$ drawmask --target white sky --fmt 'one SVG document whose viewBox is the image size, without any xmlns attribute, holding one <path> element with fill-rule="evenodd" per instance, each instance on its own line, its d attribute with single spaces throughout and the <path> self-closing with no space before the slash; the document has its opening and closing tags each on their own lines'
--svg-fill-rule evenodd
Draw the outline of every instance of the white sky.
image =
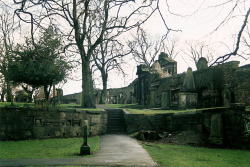
<svg viewBox="0 0 250 167">
<path fill-rule="evenodd" d="M 242 0 L 234 0 L 230 3 L 222 4 L 228 0 L 176 0 L 161 0 L 160 7 L 167 24 L 171 29 L 181 30 L 181 33 L 170 32 L 169 36 L 175 36 L 179 38 L 178 51 L 181 51 L 176 58 L 178 68 L 177 66 L 178 73 L 184 72 L 188 67 L 192 67 L 193 70 L 196 70 L 194 62 L 183 52 L 187 52 L 188 46 L 187 44 L 196 41 L 198 41 L 207 45 L 214 51 L 214 57 L 217 57 L 233 51 L 235 45 L 234 41 L 242 25 L 244 17 L 250 5 L 250 1 Z M 128 74 L 124 77 L 116 71 L 112 71 L 109 75 L 108 82 L 108 88 L 117 88 L 126 86 L 132 82 L 136 77 L 136 64 L 131 57 L 127 57 L 127 63 L 123 65 L 124 71 Z M 166 33 L 166 30 L 160 17 L 157 13 L 142 27 L 155 38 Z M 65 94 L 71 94 L 81 92 L 81 81 L 74 81 L 70 80 L 62 87 Z M 223 21 L 233 8 L 236 1 L 240 3 L 235 9 L 230 20 L 221 26 L 216 32 L 212 33 L 215 28 Z M 95 84 L 97 88 L 101 88 L 101 81 L 100 77 L 96 76 Z M 77 72 L 72 74 L 76 80 L 81 79 L 81 72 Z M 249 56 L 247 60 L 242 59 L 238 59 L 242 65 L 250 63 Z M 165 5 L 165 1 L 169 3 L 169 8 Z M 6 2 L 10 0 L 0 0 L 0 2 Z M 249 40 L 249 37 L 245 37 Z M 227 50 L 229 46 L 230 50 Z M 58 85 L 60 88 L 62 85 Z M 250 30 L 249 23 L 248 25 Z"/>
<path fill-rule="evenodd" d="M 199 41 L 206 44 L 215 51 L 215 57 L 223 55 L 229 52 L 228 48 L 220 42 L 226 43 L 230 48 L 232 52 L 235 46 L 234 40 L 242 25 L 244 17 L 243 16 L 250 5 L 250 1 L 246 1 L 236 8 L 233 14 L 235 16 L 224 25 L 216 32 L 212 33 L 215 28 L 220 25 L 220 24 L 228 14 L 234 5 L 234 2 L 216 7 L 211 7 L 222 3 L 225 1 L 211 0 L 192 0 L 188 1 L 184 0 L 169 0 L 169 5 L 172 15 L 167 11 L 167 7 L 162 2 L 161 10 L 164 14 L 164 16 L 169 27 L 173 29 L 178 29 L 182 31 L 181 33 L 173 33 L 169 35 L 179 36 L 179 51 L 181 51 L 176 58 L 178 68 L 177 66 L 178 73 L 183 73 L 189 66 L 196 70 L 194 62 L 190 58 L 186 56 L 184 52 L 187 48 L 187 43 L 194 41 Z M 136 77 L 136 63 L 129 57 L 130 61 L 123 66 L 126 73 L 127 74 L 125 78 L 117 73 L 116 71 L 112 71 L 109 75 L 108 84 L 108 88 L 117 88 L 126 86 L 132 82 Z M 144 26 L 152 36 L 159 36 L 165 34 L 166 30 L 158 14 L 155 14 Z M 63 86 L 64 94 L 69 94 L 81 91 L 81 81 L 76 82 L 74 81 L 70 81 Z M 237 58 L 236 60 L 240 61 L 240 65 L 249 64 L 250 60 L 248 56 L 248 60 L 241 59 Z M 96 87 L 101 88 L 101 79 L 95 81 Z M 173 14 L 177 14 L 185 16 L 186 17 L 180 17 Z"/>
</svg>

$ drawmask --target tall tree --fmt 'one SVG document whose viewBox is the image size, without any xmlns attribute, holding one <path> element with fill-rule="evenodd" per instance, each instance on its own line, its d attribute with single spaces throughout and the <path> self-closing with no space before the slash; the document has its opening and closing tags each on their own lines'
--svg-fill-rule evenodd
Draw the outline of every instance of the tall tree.
<svg viewBox="0 0 250 167">
<path fill-rule="evenodd" d="M 201 57 L 207 58 L 206 59 L 208 62 L 209 65 L 214 59 L 215 53 L 215 51 L 203 42 L 194 41 L 187 44 L 188 49 L 186 50 L 188 51 L 183 52 L 195 63 L 196 66 L 198 62 Z"/>
<path fill-rule="evenodd" d="M 47 1 L 41 0 L 34 1 L 30 0 L 15 0 L 13 1 L 20 6 L 15 12 L 22 20 L 31 23 L 31 32 L 34 33 L 34 24 L 40 27 L 43 20 L 48 18 L 59 24 L 64 23 L 62 32 L 73 42 L 68 43 L 67 48 L 71 46 L 76 45 L 81 58 L 82 72 L 82 96 L 81 103 L 82 107 L 95 107 L 95 102 L 93 92 L 93 87 L 92 76 L 90 68 L 90 60 L 96 47 L 102 42 L 104 33 L 111 30 L 116 29 L 117 35 L 141 25 L 151 17 L 153 13 L 157 11 L 161 13 L 159 6 L 159 0 L 151 0 L 147 1 L 143 0 L 136 1 L 132 0 L 120 1 L 101 0 L 97 1 L 89 0 L 67 0 L 63 1 L 59 0 L 51 0 Z M 34 8 L 39 7 L 41 9 L 37 15 L 34 14 Z M 29 16 L 31 20 L 25 20 L 23 15 Z M 171 30 L 164 21 L 168 32 Z M 33 39 L 34 35 L 32 35 Z"/>
<path fill-rule="evenodd" d="M 0 46 L 0 71 L 4 77 L 4 83 L 3 87 L 6 83 L 7 97 L 7 101 L 9 102 L 13 102 L 11 87 L 10 79 L 8 73 L 9 75 L 9 67 L 10 57 L 13 47 L 13 34 L 16 28 L 12 15 L 6 12 L 1 15 L 0 16 L 0 40 L 1 38 L 0 44 L 1 48 Z M 4 91 L 4 90 L 5 89 L 1 90 Z"/>
<path fill-rule="evenodd" d="M 224 55 L 218 57 L 210 66 L 217 64 L 223 63 L 228 60 L 232 57 L 235 56 L 239 56 L 244 58 L 245 60 L 246 58 L 238 53 L 240 48 L 242 37 L 243 39 L 243 45 L 248 43 L 247 42 L 246 38 L 243 37 L 243 33 L 247 28 L 248 19 L 250 14 L 250 8 L 249 6 L 246 13 L 245 13 L 243 22 L 241 28 L 240 28 L 236 38 L 235 41 L 235 47 L 233 51 Z M 215 31 L 223 24 L 228 21 L 231 17 L 233 17 L 231 13 L 233 12 L 240 2 L 236 1 L 238 2 L 235 2 L 235 5 L 232 10 L 227 17 L 218 27 Z M 249 39 L 249 33 L 248 35 L 248 41 Z M 247 45 L 245 46 L 248 47 Z"/>
<path fill-rule="evenodd" d="M 117 40 L 110 38 L 108 33 L 104 37 L 105 41 L 104 39 L 95 50 L 94 54 L 93 55 L 93 59 L 98 70 L 100 71 L 102 79 L 102 84 L 103 88 L 101 94 L 100 100 L 99 102 L 100 104 L 104 104 L 106 103 L 107 89 L 108 73 L 113 70 L 115 70 L 115 69 L 124 73 L 121 66 L 122 62 L 122 58 L 130 53 L 129 50 L 127 53 L 124 49 L 124 45 L 122 44 Z"/>
<path fill-rule="evenodd" d="M 24 83 L 30 85 L 32 88 L 32 94 L 34 89 L 43 86 L 44 88 L 45 99 L 48 100 L 50 91 L 53 83 L 56 84 L 64 80 L 70 67 L 64 59 L 64 58 L 60 53 L 59 55 L 61 43 L 60 37 L 57 34 L 56 30 L 50 25 L 43 33 L 34 47 L 31 40 L 27 39 L 25 45 L 19 45 L 15 51 L 13 51 L 12 60 L 9 67 L 9 75 L 11 80 L 15 83 Z M 28 89 L 25 85 L 24 89 Z"/>
<path fill-rule="evenodd" d="M 149 67 L 152 65 L 156 58 L 159 54 L 163 48 L 164 44 L 163 43 L 163 39 L 154 39 L 147 33 L 141 28 L 138 28 L 136 35 L 135 35 L 133 40 L 128 42 L 128 46 L 131 50 L 133 55 L 134 60 L 139 64 L 144 64 L 148 66 Z"/>
</svg>

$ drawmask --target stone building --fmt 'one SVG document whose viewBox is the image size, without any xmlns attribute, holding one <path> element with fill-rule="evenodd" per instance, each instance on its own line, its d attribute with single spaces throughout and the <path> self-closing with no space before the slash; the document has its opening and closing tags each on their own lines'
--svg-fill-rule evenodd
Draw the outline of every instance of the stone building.
<svg viewBox="0 0 250 167">
<path fill-rule="evenodd" d="M 177 62 L 172 59 L 165 53 L 161 53 L 158 58 L 151 67 L 149 67 L 143 64 L 137 67 L 137 72 L 138 78 L 132 82 L 128 87 L 113 89 L 108 89 L 106 103 L 115 104 L 124 104 L 137 103 L 140 105 L 144 105 L 148 107 L 168 109 L 203 108 L 228 106 L 232 103 L 243 103 L 250 106 L 250 64 L 240 67 L 238 61 L 233 61 L 211 67 L 208 67 L 207 60 L 202 57 L 196 65 L 198 70 L 193 72 L 191 68 L 186 69 L 188 71 L 177 75 Z M 80 93 L 64 96 L 62 101 L 80 103 Z M 96 90 L 96 102 L 98 103 L 101 94 L 101 90 Z"/>
<path fill-rule="evenodd" d="M 134 84 L 136 81 L 136 80 L 126 87 L 120 88 L 107 89 L 107 96 L 106 103 L 109 104 L 127 104 L 136 103 L 136 102 L 134 94 Z M 73 94 L 65 95 L 60 98 L 60 103 L 66 104 L 73 103 L 80 104 L 81 98 L 81 93 L 75 93 Z M 95 93 L 96 104 L 98 104 L 100 100 L 101 92 L 101 90 L 96 88 Z"/>
<path fill-rule="evenodd" d="M 192 69 L 188 68 L 187 72 L 181 74 L 177 74 L 177 63 L 165 54 L 161 53 L 158 60 L 150 67 L 143 65 L 139 65 L 137 69 L 138 80 L 135 84 L 135 93 L 138 104 L 152 107 L 167 108 L 177 108 L 181 109 L 190 108 L 201 108 L 214 107 L 227 106 L 231 103 L 245 103 L 246 105 L 250 105 L 250 65 L 246 65 L 242 67 L 239 67 L 239 61 L 233 61 L 212 67 L 208 67 L 206 59 L 201 57 L 197 64 L 197 71 L 192 71 Z"/>
</svg>

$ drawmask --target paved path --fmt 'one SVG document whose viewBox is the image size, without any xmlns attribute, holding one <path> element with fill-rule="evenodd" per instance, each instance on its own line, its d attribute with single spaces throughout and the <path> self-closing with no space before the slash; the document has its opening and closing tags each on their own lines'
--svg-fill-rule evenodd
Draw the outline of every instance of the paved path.
<svg viewBox="0 0 250 167">
<path fill-rule="evenodd" d="M 41 159 L 26 159 L 4 160 L 0 159 L 0 166 L 33 166 L 40 165 L 45 166 L 68 165 L 95 165 L 114 166 L 118 165 L 125 166 L 141 166 L 154 167 L 158 165 L 152 160 L 147 151 L 135 140 L 126 135 L 116 135 L 110 134 L 106 135 L 100 136 L 100 150 L 94 153 L 93 157 L 87 158 L 73 158 Z M 80 150 L 80 145 L 79 148 Z"/>
</svg>

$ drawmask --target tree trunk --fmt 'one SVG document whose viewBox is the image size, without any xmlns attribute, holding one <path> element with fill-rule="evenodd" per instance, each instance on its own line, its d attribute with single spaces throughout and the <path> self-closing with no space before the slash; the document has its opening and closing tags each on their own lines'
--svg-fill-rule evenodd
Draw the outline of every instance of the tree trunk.
<svg viewBox="0 0 250 167">
<path fill-rule="evenodd" d="M 32 96 L 34 91 L 33 90 L 28 92 L 26 93 L 28 93 L 28 97 L 27 101 L 28 103 L 32 103 Z"/>
<path fill-rule="evenodd" d="M 6 93 L 6 84 L 4 80 L 2 87 L 1 101 L 2 102 L 6 101 L 5 100 L 4 97 Z"/>
<path fill-rule="evenodd" d="M 84 61 L 83 59 L 82 64 L 82 90 L 81 103 L 81 107 L 86 108 L 94 108 L 96 107 L 95 103 L 95 99 L 94 94 L 92 76 L 90 68 L 90 63 L 88 61 Z"/>
<path fill-rule="evenodd" d="M 7 102 L 12 102 L 12 93 L 10 85 L 10 81 L 7 80 L 6 82 L 7 86 Z"/>
<path fill-rule="evenodd" d="M 44 91 L 45 99 L 48 103 L 49 99 L 49 96 L 51 88 L 52 85 L 49 85 L 49 91 L 48 89 L 48 85 L 44 85 Z"/>
<path fill-rule="evenodd" d="M 2 92 L 1 97 L 1 102 L 4 102 L 4 98 L 5 94 L 6 93 Z"/>
<path fill-rule="evenodd" d="M 32 103 L 32 96 L 34 92 L 35 89 L 33 88 L 32 87 L 30 91 L 28 88 L 28 84 L 26 87 L 23 85 L 22 86 L 23 90 L 28 94 L 27 101 L 25 102 L 30 103 Z"/>
<path fill-rule="evenodd" d="M 104 72 L 102 72 L 102 80 L 103 88 L 101 94 L 100 100 L 99 103 L 101 104 L 105 104 L 106 103 L 107 95 L 107 77 L 108 77 L 106 73 Z"/>
</svg>

